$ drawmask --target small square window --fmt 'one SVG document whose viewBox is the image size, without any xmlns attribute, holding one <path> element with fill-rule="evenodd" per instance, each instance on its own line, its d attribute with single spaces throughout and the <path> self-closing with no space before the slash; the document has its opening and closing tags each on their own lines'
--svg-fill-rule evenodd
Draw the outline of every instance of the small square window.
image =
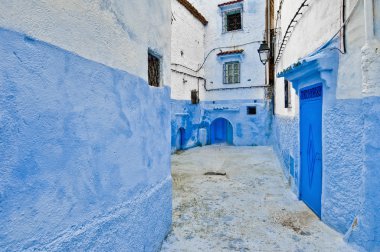
<svg viewBox="0 0 380 252">
<path fill-rule="evenodd" d="M 292 107 L 291 100 L 291 88 L 290 84 L 288 80 L 284 80 L 284 94 L 285 108 L 290 108 Z"/>
<path fill-rule="evenodd" d="M 226 32 L 237 30 L 241 30 L 242 28 L 242 14 L 241 9 L 236 9 L 238 10 L 226 11 L 224 14 L 224 26 L 223 31 Z"/>
<path fill-rule="evenodd" d="M 256 112 L 256 106 L 248 106 L 247 109 L 247 115 L 256 115 L 257 110 Z"/>
<path fill-rule="evenodd" d="M 224 84 L 233 84 L 240 83 L 240 62 L 229 62 L 225 63 L 223 68 L 224 73 L 224 77 L 223 80 Z"/>
<path fill-rule="evenodd" d="M 159 87 L 160 85 L 161 75 L 160 77 L 161 71 L 161 65 L 160 67 L 161 62 L 160 58 L 154 55 L 153 53 L 149 52 L 148 53 L 148 81 L 150 86 Z"/>
</svg>

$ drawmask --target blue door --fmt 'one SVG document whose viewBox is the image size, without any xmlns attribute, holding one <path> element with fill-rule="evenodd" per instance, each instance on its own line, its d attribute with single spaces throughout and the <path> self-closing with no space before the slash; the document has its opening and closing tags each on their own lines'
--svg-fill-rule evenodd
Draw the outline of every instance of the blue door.
<svg viewBox="0 0 380 252">
<path fill-rule="evenodd" d="M 303 89 L 301 89 L 300 96 L 300 138 L 301 160 L 301 186 L 300 197 L 320 218 L 321 214 L 322 175 L 322 102 L 323 90 L 321 84 Z"/>
<path fill-rule="evenodd" d="M 176 140 L 176 149 L 178 150 L 182 150 L 184 148 L 185 144 L 185 130 L 184 128 L 180 128 L 177 133 Z"/>
</svg>

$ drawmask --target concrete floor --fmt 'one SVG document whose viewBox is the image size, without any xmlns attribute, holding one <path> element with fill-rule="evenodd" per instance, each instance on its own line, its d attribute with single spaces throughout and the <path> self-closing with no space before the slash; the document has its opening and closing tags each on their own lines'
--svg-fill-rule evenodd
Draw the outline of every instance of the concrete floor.
<svg viewBox="0 0 380 252">
<path fill-rule="evenodd" d="M 292 193 L 286 183 L 272 148 L 268 147 L 207 146 L 200 148 L 195 148 L 172 156 L 173 196 L 173 229 L 162 246 L 162 251 L 343 251 L 347 252 L 354 250 L 344 243 L 342 236 L 325 225 Z M 203 175 L 207 172 L 225 172 L 227 176 L 215 175 Z"/>
</svg>

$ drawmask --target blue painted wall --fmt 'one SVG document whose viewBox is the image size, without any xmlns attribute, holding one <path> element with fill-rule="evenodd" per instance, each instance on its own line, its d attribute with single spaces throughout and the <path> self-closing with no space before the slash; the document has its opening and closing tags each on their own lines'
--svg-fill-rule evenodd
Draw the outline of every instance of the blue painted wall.
<svg viewBox="0 0 380 252">
<path fill-rule="evenodd" d="M 233 135 L 232 137 L 233 145 L 271 145 L 271 123 L 272 117 L 271 104 L 262 100 L 236 100 L 210 101 L 202 101 L 198 104 L 193 104 L 189 101 L 179 100 L 171 100 L 172 117 L 171 119 L 172 135 L 172 152 L 176 151 L 176 137 L 179 130 L 182 126 L 185 130 L 186 141 L 185 148 L 190 148 L 201 145 L 200 137 L 201 139 L 200 130 L 203 129 L 206 133 L 207 143 L 210 143 L 210 139 L 211 131 L 210 126 L 215 119 L 224 118 L 231 122 Z M 257 115 L 247 115 L 247 106 L 256 106 L 257 111 Z"/>
<path fill-rule="evenodd" d="M 380 207 L 380 180 L 378 179 L 380 156 L 380 97 L 371 97 L 360 99 L 336 99 L 337 71 L 339 63 L 339 55 L 335 52 L 328 49 L 336 43 L 333 41 L 300 61 L 298 65 L 280 75 L 292 81 L 297 93 L 303 87 L 322 82 L 324 89 L 322 123 L 323 166 L 322 183 L 322 220 L 343 234 L 348 241 L 356 244 L 370 251 L 380 250 L 380 217 L 378 211 Z M 299 150 L 299 117 L 286 117 L 275 115 L 273 122 L 273 137 L 274 147 L 279 157 L 286 175 L 292 183 L 293 190 L 299 195 L 300 165 Z M 295 167 L 293 176 L 292 172 L 291 158 L 294 158 Z"/>
<path fill-rule="evenodd" d="M 207 125 L 202 125 L 200 121 L 201 113 L 200 106 L 196 104 L 191 104 L 191 101 L 179 100 L 171 100 L 171 148 L 172 152 L 176 151 L 177 149 L 176 145 L 177 141 L 176 137 L 177 137 L 179 129 L 182 128 L 184 129 L 183 149 L 186 149 L 197 146 L 199 145 L 198 136 L 198 129 L 203 127 L 207 127 Z"/>
<path fill-rule="evenodd" d="M 360 200 L 361 208 L 358 218 L 358 222 L 353 225 L 350 236 L 346 236 L 348 240 L 357 244 L 369 251 L 380 251 L 380 216 L 379 212 L 380 206 L 380 181 L 379 177 L 380 167 L 380 101 L 380 96 L 365 97 L 362 104 L 364 120 L 364 136 L 363 138 L 364 154 L 363 187 Z"/>
<path fill-rule="evenodd" d="M 324 210 L 323 217 L 324 221 L 342 233 L 346 233 L 351 225 L 360 208 L 360 189 L 362 185 L 363 151 L 362 136 L 363 138 L 363 122 L 361 100 L 354 100 L 350 99 L 342 100 L 326 100 L 324 105 L 323 126 L 323 144 L 324 152 L 323 163 L 324 167 L 323 174 L 323 206 Z"/>
<path fill-rule="evenodd" d="M 3 250 L 16 251 L 37 249 L 47 251 L 57 250 L 70 251 L 97 250 L 120 251 L 156 251 L 170 228 L 171 222 L 170 129 L 170 101 L 168 88 L 153 88 L 140 78 L 86 59 L 56 47 L 8 30 L 0 29 L 0 246 Z"/>
<path fill-rule="evenodd" d="M 299 142 L 299 117 L 291 117 L 275 115 L 273 119 L 273 125 L 272 123 L 273 133 L 273 146 L 276 153 L 280 161 L 281 166 L 287 179 L 289 182 L 294 193 L 298 194 L 298 187 L 299 183 L 298 179 L 299 171 L 299 155 L 300 151 Z"/>
</svg>

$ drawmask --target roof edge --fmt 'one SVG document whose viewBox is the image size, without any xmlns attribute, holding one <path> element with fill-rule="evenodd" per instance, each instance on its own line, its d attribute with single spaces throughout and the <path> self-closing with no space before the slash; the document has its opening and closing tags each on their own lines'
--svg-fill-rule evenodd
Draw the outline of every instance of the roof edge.
<svg viewBox="0 0 380 252">
<path fill-rule="evenodd" d="M 177 0 L 180 4 L 184 6 L 193 16 L 201 22 L 204 26 L 208 24 L 208 22 L 204 16 L 189 2 L 186 0 Z"/>
</svg>

